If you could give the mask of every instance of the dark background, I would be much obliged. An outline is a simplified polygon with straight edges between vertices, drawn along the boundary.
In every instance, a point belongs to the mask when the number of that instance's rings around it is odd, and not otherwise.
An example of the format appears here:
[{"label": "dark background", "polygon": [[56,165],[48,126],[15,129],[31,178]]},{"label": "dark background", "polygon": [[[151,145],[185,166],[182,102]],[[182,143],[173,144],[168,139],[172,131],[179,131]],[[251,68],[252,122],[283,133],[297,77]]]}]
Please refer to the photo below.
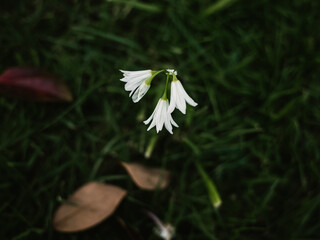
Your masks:
[{"label": "dark background", "polygon": [[[319,40],[320,0],[267,0],[209,1],[205,0],[123,1],[44,1],[0,1],[0,72],[12,66],[25,66],[42,68],[63,78],[73,93],[73,103],[41,103],[25,102],[0,96],[0,239],[130,239],[115,219],[117,215],[123,218],[129,226],[142,234],[145,239],[158,239],[152,232],[153,225],[140,209],[150,209],[162,219],[176,226],[176,239],[190,240],[217,239],[295,239],[320,239],[319,203],[320,155],[319,146],[320,104],[320,57]],[[148,132],[142,121],[150,116],[163,90],[164,77],[155,79],[149,92],[139,103],[134,104],[125,92],[118,69],[134,70],[157,69],[175,68],[186,90],[199,105],[195,108],[188,107],[186,116],[177,111],[172,115],[180,127],[171,135],[165,131],[160,132],[151,159],[144,159],[144,153],[150,140],[156,135],[155,130]],[[93,229],[73,234],[58,233],[52,229],[52,217],[60,202],[82,185],[93,180],[114,184],[128,190],[128,195],[113,216]],[[122,168],[117,165],[118,160],[141,163],[170,170],[173,177],[170,187],[165,191],[146,192],[137,188]],[[213,208],[206,187],[194,165],[195,151],[199,153],[199,160],[219,191],[223,202],[218,211]]]}]

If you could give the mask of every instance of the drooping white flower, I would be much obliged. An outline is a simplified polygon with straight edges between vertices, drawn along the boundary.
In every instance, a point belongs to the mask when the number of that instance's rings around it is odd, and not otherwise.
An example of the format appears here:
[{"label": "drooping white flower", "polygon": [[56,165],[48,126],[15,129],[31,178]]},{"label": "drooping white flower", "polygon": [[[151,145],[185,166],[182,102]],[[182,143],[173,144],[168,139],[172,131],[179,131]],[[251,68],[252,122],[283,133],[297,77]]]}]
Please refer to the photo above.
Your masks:
[{"label": "drooping white flower", "polygon": [[150,78],[152,78],[152,72],[151,70],[133,71],[128,71],[120,70],[123,74],[124,77],[119,80],[127,83],[125,85],[125,90],[130,92],[129,97],[133,96],[132,97],[133,102],[137,102],[146,94],[150,87],[150,82],[151,84]]},{"label": "drooping white flower", "polygon": [[172,134],[173,134],[172,129],[172,125],[176,127],[179,127],[173,119],[170,112],[168,111],[169,103],[168,99],[165,99],[161,98],[158,102],[151,116],[146,120],[143,122],[147,125],[151,122],[147,130],[148,131],[156,125],[156,129],[157,133],[162,130],[164,124],[167,130]]},{"label": "drooping white flower", "polygon": [[155,214],[151,212],[146,210],[146,214],[153,220],[157,227],[155,229],[155,233],[160,237],[165,240],[170,240],[174,237],[175,233],[175,227],[173,226],[169,223],[164,224]]},{"label": "drooping white flower", "polygon": [[165,240],[171,240],[173,237],[175,233],[175,229],[171,224],[167,223],[168,224],[163,224],[163,227],[156,228],[156,230],[155,231],[158,236]]},{"label": "drooping white flower", "polygon": [[173,112],[175,108],[179,109],[184,115],[186,112],[186,102],[190,105],[194,107],[198,105],[186,92],[183,87],[181,83],[176,77],[177,76],[173,75],[173,79],[171,83],[171,88],[170,105],[168,110],[171,114]]}]

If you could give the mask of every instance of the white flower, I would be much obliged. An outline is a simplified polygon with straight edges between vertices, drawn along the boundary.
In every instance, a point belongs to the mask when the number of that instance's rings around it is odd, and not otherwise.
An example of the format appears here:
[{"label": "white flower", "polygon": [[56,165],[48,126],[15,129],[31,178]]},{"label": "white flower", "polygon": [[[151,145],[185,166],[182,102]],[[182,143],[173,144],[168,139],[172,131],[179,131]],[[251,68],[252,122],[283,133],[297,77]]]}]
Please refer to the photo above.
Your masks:
[{"label": "white flower", "polygon": [[173,112],[175,108],[179,109],[184,115],[186,112],[186,102],[190,105],[194,107],[198,105],[186,92],[183,87],[180,81],[173,75],[173,80],[171,83],[171,90],[170,105],[168,110],[171,114]]},{"label": "white flower", "polygon": [[168,110],[169,105],[169,101],[167,99],[165,100],[161,98],[158,102],[155,109],[150,117],[146,120],[144,122],[146,125],[150,123],[151,119],[152,121],[150,125],[147,130],[148,131],[156,125],[156,129],[157,133],[162,130],[164,124],[167,130],[172,134],[173,134],[172,129],[172,125],[176,127],[178,127],[178,126],[173,119],[170,112]]},{"label": "white flower", "polygon": [[157,226],[159,227],[155,229],[155,233],[160,237],[165,240],[171,240],[173,237],[175,233],[175,229],[171,224],[167,223],[168,224],[162,224],[162,226]]},{"label": "white flower", "polygon": [[132,97],[133,102],[137,102],[146,94],[150,87],[150,82],[147,81],[152,77],[152,72],[151,70],[133,71],[128,71],[120,70],[123,74],[124,77],[119,80],[127,83],[125,85],[125,90],[130,92],[129,97],[133,96]]},{"label": "white flower", "polygon": [[169,74],[170,75],[175,74],[173,75],[177,75],[177,71],[173,69],[166,69],[166,70]]},{"label": "white flower", "polygon": [[146,210],[145,213],[153,220],[157,227],[155,229],[155,233],[160,237],[165,240],[171,240],[175,234],[175,227],[174,227],[169,223],[164,224],[155,214],[151,212]]}]

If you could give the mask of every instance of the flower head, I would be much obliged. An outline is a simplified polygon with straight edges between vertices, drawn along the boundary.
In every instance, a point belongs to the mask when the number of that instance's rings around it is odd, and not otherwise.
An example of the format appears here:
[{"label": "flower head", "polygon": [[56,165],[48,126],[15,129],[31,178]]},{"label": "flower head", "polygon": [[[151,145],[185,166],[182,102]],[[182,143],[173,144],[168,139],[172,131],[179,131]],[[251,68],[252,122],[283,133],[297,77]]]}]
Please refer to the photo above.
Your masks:
[{"label": "flower head", "polygon": [[[173,126],[178,127],[176,123],[173,119],[171,115],[175,108],[179,109],[184,115],[186,112],[186,103],[192,106],[197,106],[197,103],[187,94],[182,85],[180,81],[176,78],[177,72],[175,69],[164,69],[156,71],[148,70],[135,71],[131,71],[119,70],[123,73],[123,77],[119,80],[125,82],[125,90],[130,92],[129,97],[132,97],[133,102],[135,103],[139,101],[146,94],[150,88],[151,83],[154,77],[160,73],[166,73],[167,78],[163,95],[158,102],[153,112],[150,117],[144,121],[145,125],[150,124],[147,130],[148,131],[155,126],[157,133],[163,129],[163,125],[172,135]],[[167,96],[167,91],[171,81],[171,92],[170,105]]]},{"label": "flower head", "polygon": [[130,92],[129,96],[132,97],[133,102],[138,102],[147,92],[149,90],[151,81],[153,77],[152,72],[151,70],[133,71],[128,71],[120,70],[123,74],[124,77],[119,80],[127,83],[125,85],[125,90]]},{"label": "flower head", "polygon": [[160,237],[165,240],[171,240],[173,237],[175,233],[175,229],[170,223],[166,223],[165,225],[164,223],[162,227],[159,227],[155,229],[155,233]]},{"label": "flower head", "polygon": [[173,79],[171,83],[171,95],[170,100],[171,102],[168,110],[171,114],[173,112],[175,108],[179,109],[184,115],[186,112],[186,102],[190,105],[194,107],[198,105],[186,92],[183,87],[180,81],[176,78],[175,74],[173,74]]},{"label": "flower head", "polygon": [[155,214],[151,212],[146,210],[145,213],[153,220],[156,225],[155,232],[158,236],[165,240],[171,240],[175,234],[175,227],[173,226],[169,223],[164,224]]},{"label": "flower head", "polygon": [[150,117],[146,120],[144,122],[146,125],[150,123],[151,121],[151,123],[147,130],[148,131],[156,125],[156,129],[157,133],[162,130],[164,124],[167,130],[172,134],[173,134],[172,129],[172,125],[176,127],[178,127],[178,126],[173,119],[170,112],[168,111],[169,103],[168,99],[161,98],[158,102],[155,109]]}]

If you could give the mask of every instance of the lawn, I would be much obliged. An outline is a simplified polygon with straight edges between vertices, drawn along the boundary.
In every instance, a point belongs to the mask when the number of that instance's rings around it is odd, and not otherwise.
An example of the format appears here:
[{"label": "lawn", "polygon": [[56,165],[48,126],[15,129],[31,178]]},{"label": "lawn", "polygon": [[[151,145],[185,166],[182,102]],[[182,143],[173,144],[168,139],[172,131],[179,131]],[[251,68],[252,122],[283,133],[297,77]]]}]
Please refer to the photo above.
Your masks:
[{"label": "lawn", "polygon": [[[73,94],[73,102],[29,102],[0,94],[0,238],[4,240],[65,240],[131,239],[119,223],[120,218],[145,239],[161,239],[154,234],[154,225],[142,210],[147,208],[165,222],[169,222],[177,229],[174,239],[193,240],[258,240],[270,239],[313,240],[320,239],[320,121],[320,0],[166,0],[162,1],[106,0],[82,1],[78,0],[52,1],[47,0],[17,1],[2,0],[0,4],[0,74],[12,66],[33,67],[45,70],[62,78]],[[56,209],[77,189],[91,180],[119,186],[129,192],[111,217],[91,229],[73,233],[61,233],[53,229],[52,220]],[[157,134],[154,128],[149,131],[143,121],[150,116],[163,92],[166,79],[164,74],[155,78],[149,91],[138,103],[133,103],[124,88],[119,69],[134,71],[148,69],[157,70],[176,69],[186,91],[199,105],[195,107],[188,106],[186,114],[174,110],[172,116],[180,128],[173,128],[173,136],[164,129]],[[118,161],[139,163],[147,166],[166,169],[172,173],[169,187],[163,190],[147,191],[139,189],[120,165]],[[215,208],[199,166],[219,192],[222,202],[220,208]],[[154,142],[151,158],[145,158],[146,149]]]}]

